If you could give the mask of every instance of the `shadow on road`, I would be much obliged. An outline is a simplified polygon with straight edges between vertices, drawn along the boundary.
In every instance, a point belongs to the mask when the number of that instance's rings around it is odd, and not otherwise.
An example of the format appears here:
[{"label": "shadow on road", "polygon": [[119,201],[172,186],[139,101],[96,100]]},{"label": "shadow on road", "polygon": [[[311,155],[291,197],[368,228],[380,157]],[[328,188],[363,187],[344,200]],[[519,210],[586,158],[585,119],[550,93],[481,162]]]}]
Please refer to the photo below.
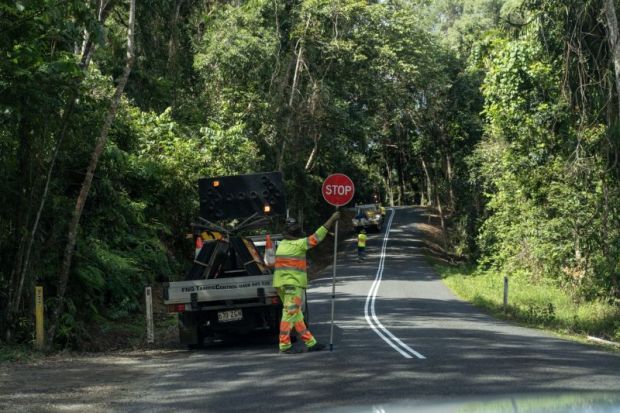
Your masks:
[{"label": "shadow on road", "polygon": [[[339,261],[334,352],[279,355],[276,343],[266,336],[241,337],[197,351],[161,351],[152,353],[103,356],[48,362],[40,366],[25,366],[9,371],[5,365],[0,371],[0,411],[61,411],[65,410],[143,412],[210,412],[319,411],[337,406],[375,405],[398,400],[418,400],[425,398],[448,400],[465,396],[581,392],[620,392],[620,356],[496,320],[454,297],[443,285],[422,257],[420,242],[412,225],[395,219],[387,250],[383,277],[375,307],[377,316],[389,331],[427,358],[406,359],[387,345],[368,325],[364,314],[368,293],[379,268],[382,234],[370,236],[367,261],[359,264],[351,249],[344,249]],[[311,329],[320,341],[328,342],[330,329],[331,269],[326,269],[310,291]],[[405,221],[416,211],[399,210]]]}]

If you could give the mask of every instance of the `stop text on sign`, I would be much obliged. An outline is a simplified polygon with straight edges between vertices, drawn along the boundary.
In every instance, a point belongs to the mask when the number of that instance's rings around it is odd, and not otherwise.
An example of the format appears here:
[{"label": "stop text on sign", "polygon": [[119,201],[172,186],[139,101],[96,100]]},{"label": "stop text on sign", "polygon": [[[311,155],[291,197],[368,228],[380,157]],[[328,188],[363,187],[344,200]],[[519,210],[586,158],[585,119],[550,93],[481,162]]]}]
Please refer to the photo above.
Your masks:
[{"label": "stop text on sign", "polygon": [[343,174],[337,173],[338,174],[333,174],[327,177],[324,182],[322,188],[322,193],[325,200],[330,204],[336,206],[341,206],[345,205],[351,201],[355,192],[355,187],[351,179],[347,176]]},{"label": "stop text on sign", "polygon": [[326,195],[347,195],[351,192],[353,191],[353,186],[347,185],[326,185],[325,190]]}]

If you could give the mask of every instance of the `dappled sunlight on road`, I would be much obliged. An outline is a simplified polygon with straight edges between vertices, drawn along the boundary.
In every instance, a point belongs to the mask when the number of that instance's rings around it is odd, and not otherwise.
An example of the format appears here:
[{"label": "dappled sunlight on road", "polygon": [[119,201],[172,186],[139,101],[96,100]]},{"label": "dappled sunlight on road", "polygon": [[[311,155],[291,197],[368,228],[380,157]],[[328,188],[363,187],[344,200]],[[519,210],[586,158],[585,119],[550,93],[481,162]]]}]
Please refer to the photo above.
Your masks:
[{"label": "dappled sunlight on road", "polygon": [[[546,333],[496,320],[457,298],[449,291],[422,257],[419,238],[404,231],[388,241],[381,281],[376,290],[375,313],[380,323],[404,343],[424,355],[425,359],[403,357],[376,334],[365,318],[364,309],[380,264],[381,234],[370,236],[368,258],[360,264],[352,250],[341,251],[337,271],[333,352],[280,355],[273,338],[257,335],[232,337],[197,351],[172,350],[139,354],[105,355],[44,363],[38,366],[0,367],[0,385],[6,397],[0,398],[0,410],[49,412],[86,410],[90,412],[179,412],[324,411],[338,406],[377,405],[394,401],[432,399],[451,400],[473,395],[494,395],[596,391],[620,393],[620,355],[560,339]],[[309,291],[309,328],[320,342],[328,343],[330,335],[331,271],[329,267],[312,285]],[[412,210],[399,209],[403,222],[410,221]],[[393,224],[400,229],[399,220]]]}]

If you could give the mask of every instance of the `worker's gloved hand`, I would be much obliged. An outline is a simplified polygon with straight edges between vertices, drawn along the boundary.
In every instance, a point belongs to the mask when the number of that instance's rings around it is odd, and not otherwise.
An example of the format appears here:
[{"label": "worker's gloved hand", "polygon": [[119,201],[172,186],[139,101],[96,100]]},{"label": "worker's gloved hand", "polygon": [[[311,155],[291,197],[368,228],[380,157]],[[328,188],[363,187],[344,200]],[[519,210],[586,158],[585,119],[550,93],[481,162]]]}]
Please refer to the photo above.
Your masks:
[{"label": "worker's gloved hand", "polygon": [[333,224],[335,221],[339,219],[341,214],[340,213],[339,210],[332,214],[332,215],[326,222],[324,226],[329,229]]}]

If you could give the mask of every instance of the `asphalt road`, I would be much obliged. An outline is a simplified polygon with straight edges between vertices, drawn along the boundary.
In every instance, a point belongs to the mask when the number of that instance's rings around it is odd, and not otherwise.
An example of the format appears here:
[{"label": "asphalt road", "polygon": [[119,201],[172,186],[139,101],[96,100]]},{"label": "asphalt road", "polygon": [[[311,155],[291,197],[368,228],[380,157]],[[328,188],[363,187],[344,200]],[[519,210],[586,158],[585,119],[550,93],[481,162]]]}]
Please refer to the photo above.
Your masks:
[{"label": "asphalt road", "polygon": [[[620,355],[558,338],[546,333],[498,321],[456,298],[442,283],[423,257],[415,222],[421,220],[419,209],[403,208],[389,211],[383,233],[369,235],[367,260],[357,263],[353,242],[339,256],[333,351],[287,355],[278,354],[276,344],[257,339],[215,346],[199,351],[167,351],[155,353],[59,360],[39,366],[23,366],[15,370],[0,369],[0,410],[14,411],[231,412],[339,411],[344,406],[364,406],[351,411],[398,411],[398,407],[416,405],[422,400],[437,403],[451,403],[455,400],[506,397],[510,395],[542,395],[574,405],[570,398],[583,393],[620,395]],[[329,344],[331,300],[331,272],[331,268],[308,291],[312,332],[320,341]],[[439,407],[436,411],[453,411]]]}]

